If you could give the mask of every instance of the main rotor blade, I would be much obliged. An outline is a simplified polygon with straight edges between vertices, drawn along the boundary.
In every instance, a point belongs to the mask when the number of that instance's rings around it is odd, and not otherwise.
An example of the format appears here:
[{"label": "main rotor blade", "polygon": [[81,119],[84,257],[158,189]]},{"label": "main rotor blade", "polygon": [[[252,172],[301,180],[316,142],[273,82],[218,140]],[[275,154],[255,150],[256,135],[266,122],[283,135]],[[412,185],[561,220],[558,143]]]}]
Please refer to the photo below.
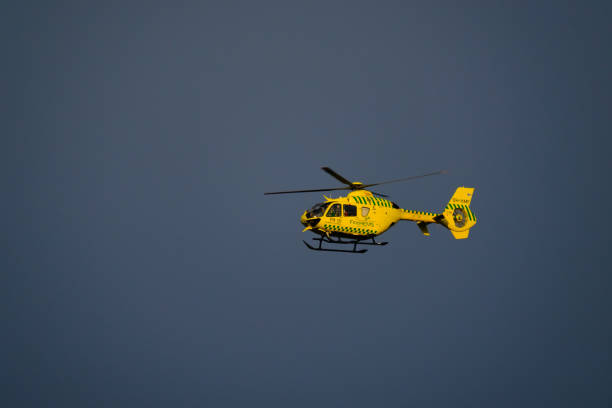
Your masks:
[{"label": "main rotor blade", "polygon": [[266,195],[287,194],[293,193],[297,193],[316,192],[335,191],[338,190],[350,190],[350,188],[348,187],[341,187],[339,188],[318,189],[302,190],[285,191],[275,192],[267,192],[263,194]]},{"label": "main rotor blade", "polygon": [[435,172],[417,176],[415,176],[387,181],[369,184],[361,186],[359,187],[364,188],[365,188],[374,186],[379,185],[392,183],[411,180],[425,177],[430,176],[444,174],[448,172],[445,170],[441,170]]},{"label": "main rotor blade", "polygon": [[353,183],[349,181],[328,167],[322,167],[323,172],[324,171],[341,182],[347,185],[352,186]]},{"label": "main rotor blade", "polygon": [[376,193],[378,192],[371,191],[371,193],[377,196],[384,197],[386,198],[390,196],[380,193]]}]

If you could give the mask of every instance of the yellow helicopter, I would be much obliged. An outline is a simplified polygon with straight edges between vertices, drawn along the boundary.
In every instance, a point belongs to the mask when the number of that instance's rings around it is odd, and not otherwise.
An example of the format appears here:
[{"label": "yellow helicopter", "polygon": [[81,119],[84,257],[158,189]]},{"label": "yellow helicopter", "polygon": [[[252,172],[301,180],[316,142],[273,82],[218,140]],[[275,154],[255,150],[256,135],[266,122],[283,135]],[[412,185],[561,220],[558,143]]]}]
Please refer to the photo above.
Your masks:
[{"label": "yellow helicopter", "polygon": [[[429,236],[428,224],[434,223],[439,224],[450,230],[456,239],[468,238],[469,231],[476,223],[476,218],[470,207],[471,201],[475,188],[458,187],[442,213],[428,212],[403,209],[393,202],[386,199],[387,195],[366,190],[367,188],[379,185],[411,180],[445,173],[445,171],[439,171],[427,174],[382,182],[369,184],[349,181],[328,167],[321,167],[324,171],[346,185],[346,187],[320,189],[284,191],[263,193],[266,195],[344,190],[352,190],[347,196],[335,198],[324,197],[327,201],[315,205],[303,213],[300,220],[305,227],[303,232],[310,230],[320,236],[312,239],[319,242],[318,248],[303,241],[310,250],[358,253],[366,253],[366,249],[357,249],[357,245],[385,245],[389,242],[378,242],[373,238],[380,235],[401,220],[414,221],[424,235]],[[334,249],[321,247],[323,242],[335,244],[353,244],[353,250]]]}]

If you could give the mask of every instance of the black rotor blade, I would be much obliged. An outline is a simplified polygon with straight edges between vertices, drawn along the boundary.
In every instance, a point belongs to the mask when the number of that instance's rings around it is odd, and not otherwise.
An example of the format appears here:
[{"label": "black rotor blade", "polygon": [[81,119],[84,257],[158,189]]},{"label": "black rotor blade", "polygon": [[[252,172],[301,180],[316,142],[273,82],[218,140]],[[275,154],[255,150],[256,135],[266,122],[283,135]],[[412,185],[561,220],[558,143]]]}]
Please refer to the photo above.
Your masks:
[{"label": "black rotor blade", "polygon": [[316,192],[335,191],[336,190],[350,190],[350,188],[348,187],[341,187],[339,188],[318,189],[302,190],[285,191],[275,192],[267,192],[263,194],[266,195],[287,194],[293,193],[297,193]]},{"label": "black rotor blade", "polygon": [[444,174],[448,172],[445,170],[441,170],[435,172],[422,175],[415,176],[387,181],[369,184],[361,186],[359,187],[364,188],[379,185],[393,183],[402,181],[406,181],[425,177],[430,176]]},{"label": "black rotor blade", "polygon": [[389,196],[384,194],[371,191],[371,193],[377,196],[388,198]]},{"label": "black rotor blade", "polygon": [[347,185],[352,186],[353,183],[349,181],[328,167],[322,167],[323,172],[324,171],[341,182]]}]

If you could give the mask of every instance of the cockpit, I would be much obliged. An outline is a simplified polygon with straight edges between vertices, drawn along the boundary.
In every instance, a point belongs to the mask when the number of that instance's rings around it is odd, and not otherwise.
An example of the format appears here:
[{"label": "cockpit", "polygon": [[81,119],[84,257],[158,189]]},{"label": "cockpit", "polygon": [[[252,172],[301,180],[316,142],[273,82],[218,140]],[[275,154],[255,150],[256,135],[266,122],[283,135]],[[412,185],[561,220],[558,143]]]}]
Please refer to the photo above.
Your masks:
[{"label": "cockpit", "polygon": [[323,203],[318,203],[316,204],[306,212],[306,218],[322,217],[326,209],[330,204],[330,202],[325,202]]}]

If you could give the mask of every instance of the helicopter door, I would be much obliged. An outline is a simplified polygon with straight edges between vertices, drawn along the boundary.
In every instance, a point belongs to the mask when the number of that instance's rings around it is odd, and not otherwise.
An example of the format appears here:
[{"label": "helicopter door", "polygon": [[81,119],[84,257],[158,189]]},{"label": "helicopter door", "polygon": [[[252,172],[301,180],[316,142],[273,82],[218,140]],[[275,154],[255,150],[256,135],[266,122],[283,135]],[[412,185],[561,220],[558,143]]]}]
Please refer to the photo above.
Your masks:
[{"label": "helicopter door", "polygon": [[327,212],[326,216],[329,217],[340,217],[341,215],[341,205],[339,204],[333,204],[329,209]]},{"label": "helicopter door", "polygon": [[344,211],[342,215],[346,217],[355,216],[357,215],[357,207],[353,205],[351,205],[345,204],[343,207]]}]

